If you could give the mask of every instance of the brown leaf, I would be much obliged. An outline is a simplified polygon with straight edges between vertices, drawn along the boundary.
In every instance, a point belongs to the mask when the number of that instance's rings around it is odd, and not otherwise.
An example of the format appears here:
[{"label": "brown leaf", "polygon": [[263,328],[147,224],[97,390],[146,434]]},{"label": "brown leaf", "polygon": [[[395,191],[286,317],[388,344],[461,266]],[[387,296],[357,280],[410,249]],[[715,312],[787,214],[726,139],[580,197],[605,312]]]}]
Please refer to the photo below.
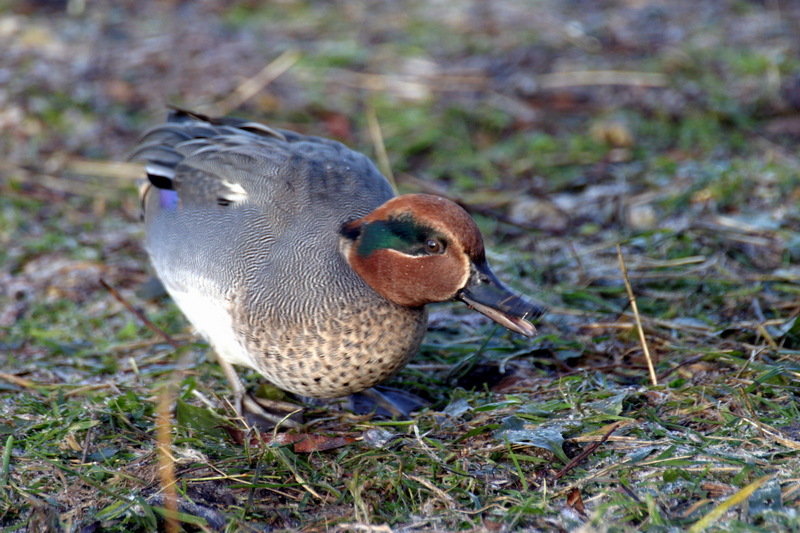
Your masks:
[{"label": "brown leaf", "polygon": [[484,529],[489,532],[499,532],[504,530],[504,523],[499,521],[494,521],[484,517],[482,521]]},{"label": "brown leaf", "polygon": [[237,428],[232,427],[230,426],[224,425],[215,427],[220,428],[227,432],[229,436],[234,443],[238,445],[243,445],[245,441],[244,440],[245,432]]},{"label": "brown leaf", "polygon": [[579,489],[574,488],[567,494],[567,505],[582,515],[585,514],[585,508],[582,499],[581,494]]},{"label": "brown leaf", "polygon": [[296,437],[293,448],[296,453],[309,453],[317,451],[323,451],[338,448],[356,442],[355,438],[343,436],[330,436],[310,434],[286,435],[287,436]]},{"label": "brown leaf", "polygon": [[[256,446],[263,442],[268,445],[293,445],[293,450],[297,453],[309,453],[319,451],[325,451],[341,447],[356,442],[356,438],[348,436],[334,436],[306,433],[280,433],[276,434],[268,432],[262,432],[259,437],[252,437],[250,440],[250,446]],[[221,427],[226,431],[234,442],[240,445],[244,445],[245,432],[239,429],[226,426]]]},{"label": "brown leaf", "polygon": [[730,495],[736,491],[735,487],[727,484],[710,482],[705,482],[700,485],[702,489],[706,491],[711,498],[718,498],[725,497]]}]

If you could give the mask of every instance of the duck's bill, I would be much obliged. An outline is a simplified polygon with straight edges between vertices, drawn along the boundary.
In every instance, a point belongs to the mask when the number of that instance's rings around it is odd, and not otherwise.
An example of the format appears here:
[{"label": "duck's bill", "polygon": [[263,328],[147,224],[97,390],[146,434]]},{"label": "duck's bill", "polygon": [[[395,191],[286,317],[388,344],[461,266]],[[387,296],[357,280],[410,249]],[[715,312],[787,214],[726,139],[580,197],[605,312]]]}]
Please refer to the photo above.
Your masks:
[{"label": "duck's bill", "polygon": [[486,263],[482,265],[473,265],[471,276],[466,286],[458,293],[457,298],[472,308],[490,318],[497,323],[513,331],[529,337],[535,336],[537,331],[534,325],[528,321],[539,317],[545,312],[543,307],[528,300],[504,286],[489,269]]}]

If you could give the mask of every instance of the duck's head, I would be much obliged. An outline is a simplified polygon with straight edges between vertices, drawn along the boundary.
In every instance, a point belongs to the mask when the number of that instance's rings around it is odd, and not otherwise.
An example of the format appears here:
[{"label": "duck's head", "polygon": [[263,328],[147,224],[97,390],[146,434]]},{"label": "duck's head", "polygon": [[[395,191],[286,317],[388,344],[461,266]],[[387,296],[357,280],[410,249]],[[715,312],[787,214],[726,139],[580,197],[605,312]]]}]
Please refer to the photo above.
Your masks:
[{"label": "duck's head", "polygon": [[527,336],[534,336],[537,330],[528,320],[539,317],[544,311],[542,307],[531,302],[507,288],[496,278],[487,264],[482,237],[476,223],[463,208],[444,198],[421,194],[411,194],[393,198],[365,217],[345,223],[341,228],[342,250],[350,266],[370,287],[389,300],[404,307],[419,307],[432,303],[458,299],[507,328]]}]

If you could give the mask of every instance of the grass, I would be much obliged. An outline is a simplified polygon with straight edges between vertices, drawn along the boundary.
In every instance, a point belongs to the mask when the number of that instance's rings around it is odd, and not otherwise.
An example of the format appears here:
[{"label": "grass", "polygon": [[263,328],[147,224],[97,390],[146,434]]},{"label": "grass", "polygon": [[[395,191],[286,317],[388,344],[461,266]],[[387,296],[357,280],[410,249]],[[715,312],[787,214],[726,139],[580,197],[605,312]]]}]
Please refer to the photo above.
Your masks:
[{"label": "grass", "polygon": [[[0,181],[0,527],[12,531],[150,531],[169,528],[171,516],[187,531],[410,531],[425,530],[793,531],[800,527],[800,329],[797,320],[800,173],[796,157],[796,40],[786,38],[785,23],[798,18],[796,8],[733,1],[696,3],[697,14],[675,4],[670,11],[569,4],[535,6],[536,23],[522,24],[514,2],[502,1],[485,13],[411,2],[400,18],[393,7],[368,12],[349,2],[319,7],[301,1],[265,7],[244,1],[212,13],[186,7],[180,12],[141,13],[124,2],[63,18],[0,3],[7,35],[23,32],[6,60],[15,78],[3,90]],[[220,101],[279,52],[293,47],[304,53],[296,65],[235,113],[337,139],[374,156],[367,116],[374,110],[400,191],[444,192],[469,207],[486,237],[490,263],[502,279],[551,306],[533,342],[486,324],[460,305],[437,306],[421,353],[391,384],[430,399],[432,406],[409,420],[389,421],[356,416],[327,405],[308,405],[305,431],[247,434],[233,418],[223,375],[170,300],[150,289],[135,190],[108,165],[95,172],[75,171],[84,159],[121,160],[139,134],[161,116],[165,94],[193,108]],[[666,73],[669,83],[658,87],[564,87],[531,90],[524,80],[561,70],[610,70]],[[157,433],[160,394],[171,389],[168,464],[174,471],[178,513],[170,512]],[[617,255],[619,243],[658,380],[652,384]],[[174,349],[100,286],[101,278],[180,344]],[[75,36],[102,30],[108,62]],[[191,25],[194,37],[169,40],[178,19]],[[283,395],[246,372],[246,381],[262,395]],[[72,42],[74,55],[56,52]]]}]

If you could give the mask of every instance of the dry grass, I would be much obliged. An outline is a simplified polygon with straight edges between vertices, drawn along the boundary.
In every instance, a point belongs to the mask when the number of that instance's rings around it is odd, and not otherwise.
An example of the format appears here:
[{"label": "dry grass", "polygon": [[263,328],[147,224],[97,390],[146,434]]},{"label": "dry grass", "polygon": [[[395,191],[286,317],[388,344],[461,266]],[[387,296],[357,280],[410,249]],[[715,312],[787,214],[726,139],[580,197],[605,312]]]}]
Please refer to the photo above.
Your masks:
[{"label": "dry grass", "polygon": [[[794,2],[707,1],[618,3],[576,2],[390,2],[274,3],[68,2],[69,16],[47,1],[0,1],[0,376],[0,527],[13,531],[147,531],[170,528],[169,516],[183,529],[203,531],[631,530],[789,531],[799,527],[800,383],[798,162],[800,49],[793,29],[800,17]],[[470,208],[488,240],[490,261],[503,279],[550,304],[533,343],[497,329],[457,305],[436,307],[422,352],[392,384],[429,398],[433,406],[408,421],[370,420],[327,406],[309,406],[305,431],[246,435],[232,418],[223,377],[170,301],[150,289],[131,168],[119,163],[138,135],[163,117],[165,103],[233,112],[284,127],[339,139],[391,166],[399,190],[442,193]],[[158,409],[159,391],[172,387],[177,396],[166,412]],[[141,315],[174,338],[174,346],[143,323]]]}]

